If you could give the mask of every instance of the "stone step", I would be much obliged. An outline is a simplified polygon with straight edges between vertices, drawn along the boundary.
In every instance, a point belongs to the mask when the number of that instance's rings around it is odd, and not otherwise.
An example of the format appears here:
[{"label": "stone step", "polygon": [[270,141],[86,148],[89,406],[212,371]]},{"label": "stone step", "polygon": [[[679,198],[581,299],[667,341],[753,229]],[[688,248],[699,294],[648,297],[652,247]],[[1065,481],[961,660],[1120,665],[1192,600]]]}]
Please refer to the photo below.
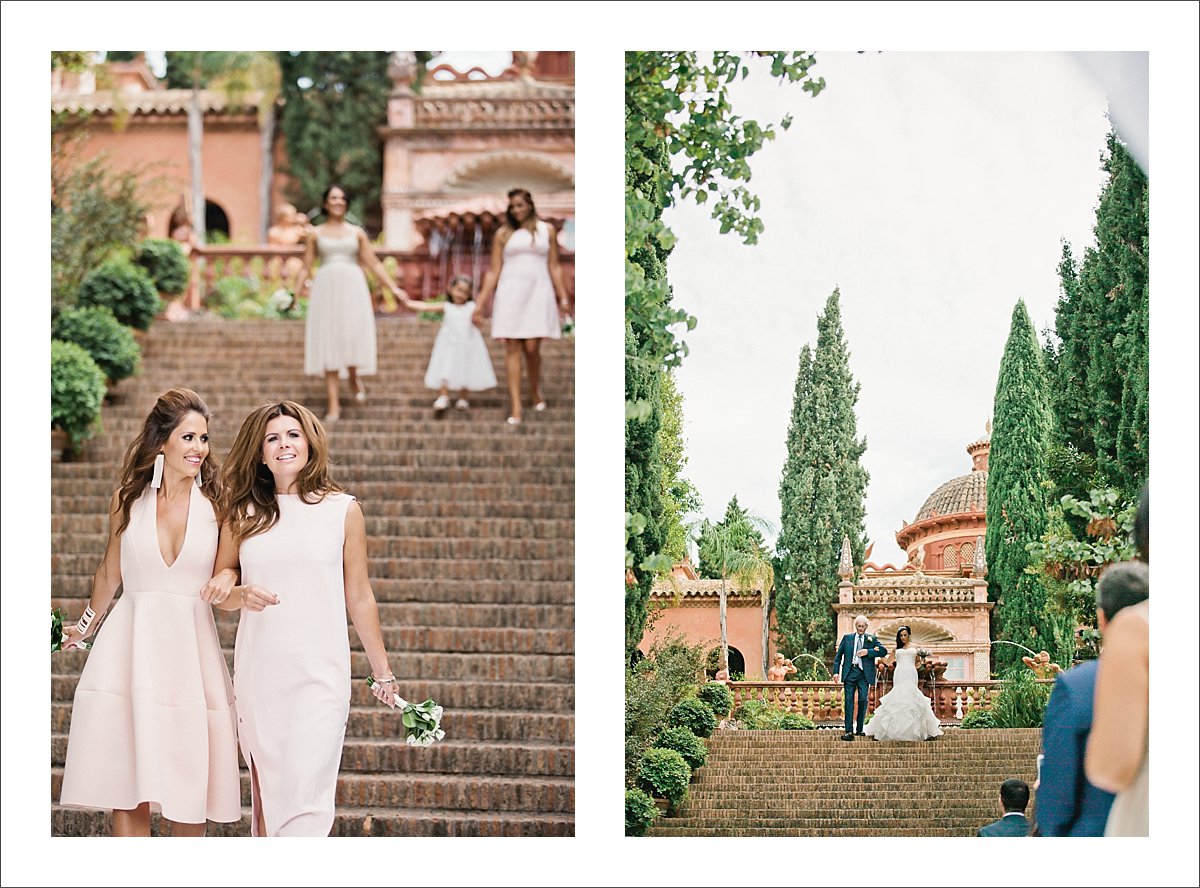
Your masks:
[{"label": "stone step", "polygon": [[[537,744],[527,742],[493,743],[486,742],[472,743],[443,740],[425,749],[391,741],[348,738],[344,744],[340,767],[343,772],[381,772],[471,774],[497,777],[501,776],[570,777],[574,775],[574,750],[568,746]],[[51,738],[51,765],[60,768],[64,763],[68,738],[66,734],[53,734]]]},{"label": "stone step", "polygon": [[[445,518],[389,517],[366,516],[366,532],[368,537],[451,538],[491,538],[552,540],[557,539],[574,540],[574,521],[519,518],[491,518],[449,517]],[[108,515],[102,513],[76,514],[56,515],[51,518],[51,533],[77,538],[90,534],[107,535],[109,527]]]},{"label": "stone step", "polygon": [[[401,518],[410,518],[416,520],[439,518],[455,518],[467,522],[488,519],[511,519],[529,521],[553,521],[557,523],[569,522],[573,530],[573,500],[553,501],[493,500],[451,500],[438,497],[433,499],[418,500],[413,498],[374,500],[364,508],[366,521]],[[113,490],[103,493],[78,496],[55,495],[51,496],[52,526],[53,522],[79,518],[101,518],[101,528],[107,527],[108,507]]]},{"label": "stone step", "polygon": [[[574,741],[574,714],[520,711],[449,709],[444,714],[442,724],[448,738],[457,741],[515,741],[568,744]],[[346,732],[347,738],[367,738],[390,740],[400,746],[404,745],[402,725],[398,714],[376,703],[365,706],[351,706]],[[69,734],[71,705],[67,703],[51,703],[51,728],[54,733]]]},{"label": "stone step", "polygon": [[[503,777],[384,773],[368,775],[342,772],[338,776],[335,803],[338,808],[373,808],[394,809],[409,805],[417,807],[469,811],[542,813],[569,814],[574,811],[574,786],[570,778],[532,777],[517,781]],[[52,767],[51,772],[51,800],[55,803],[61,795],[62,767]],[[241,778],[243,807],[250,805],[250,778],[244,771]]]},{"label": "stone step", "polygon": [[[565,583],[572,579],[573,562],[569,556],[555,559],[543,560],[506,561],[502,560],[488,561],[406,557],[368,557],[371,578],[382,576],[395,578],[477,580],[495,579],[508,580],[557,580]],[[51,568],[54,574],[92,576],[98,566],[96,555],[51,554]]]},{"label": "stone step", "polygon": [[[546,469],[562,470],[562,454],[540,450],[535,453],[508,452],[473,450],[462,451],[443,448],[409,451],[356,448],[352,450],[342,449],[337,454],[338,469],[359,465],[365,471],[375,469],[379,481],[388,478],[387,471],[398,467],[409,468],[424,468],[434,471],[447,471],[471,469],[513,470],[524,472]],[[55,463],[52,472],[54,480],[111,478],[111,465],[98,462]],[[124,450],[119,453],[114,450],[105,456],[115,462],[123,458]]]},{"label": "stone step", "polygon": [[[574,657],[570,655],[533,655],[506,653],[496,654],[465,654],[411,651],[389,651],[389,664],[401,681],[447,681],[549,683],[572,684],[574,674]],[[51,658],[52,673],[60,675],[78,675],[87,656],[86,652],[73,650],[57,652]],[[370,665],[364,653],[351,652],[351,675],[361,679],[370,674]],[[232,652],[226,649],[227,664],[232,668]]]},{"label": "stone step", "polygon": [[[450,499],[505,499],[518,500],[528,497],[565,499],[562,490],[570,491],[574,482],[572,470],[545,467],[514,470],[495,468],[465,468],[440,470],[433,479],[428,470],[413,466],[397,466],[389,472],[361,467],[345,467],[337,480],[345,490],[365,503],[385,499],[430,499],[444,496]],[[112,478],[64,478],[52,482],[52,494],[64,496],[94,496],[110,498],[116,487]]]},{"label": "stone step", "polygon": [[[453,560],[520,559],[529,561],[570,559],[573,555],[574,539],[556,539],[485,537],[460,538],[433,536],[411,537],[367,536],[368,559],[405,558],[414,559]],[[51,551],[62,555],[102,557],[108,542],[108,533],[51,533]]]},{"label": "stone step", "polygon": [[[493,681],[445,681],[433,679],[411,679],[402,675],[403,691],[411,699],[421,701],[432,698],[448,710],[517,710],[560,713],[574,711],[574,685],[497,680]],[[65,703],[72,702],[79,679],[78,673],[53,675],[51,685],[51,701]],[[352,705],[369,706],[374,705],[374,698],[363,680],[352,682],[351,701]]]},{"label": "stone step", "polygon": [[989,821],[982,821],[977,823],[963,824],[950,827],[941,825],[901,827],[890,824],[877,827],[848,827],[805,822],[778,827],[755,828],[740,826],[719,827],[703,826],[655,826],[647,834],[652,837],[686,836],[693,837],[779,837],[783,836],[794,837],[955,837],[974,836],[978,827]]},{"label": "stone step", "polygon": [[[416,837],[451,836],[491,837],[574,836],[574,819],[572,814],[508,812],[499,813],[454,811],[408,807],[401,809],[380,809],[339,807],[330,836],[393,836]],[[109,812],[85,809],[68,809],[54,804],[51,813],[51,827],[53,836],[111,836],[111,818]],[[250,836],[251,809],[245,808],[240,822],[231,824],[209,823],[207,836]],[[154,835],[165,835],[166,831],[159,815],[153,815],[152,830]]]},{"label": "stone step", "polygon": [[[560,580],[435,579],[425,577],[403,578],[379,577],[373,574],[371,580],[376,600],[381,604],[395,602],[416,602],[425,603],[538,605],[551,607],[570,608],[574,596],[571,584]],[[92,573],[69,575],[55,574],[51,580],[51,594],[56,599],[79,601],[87,599],[91,595]]]}]

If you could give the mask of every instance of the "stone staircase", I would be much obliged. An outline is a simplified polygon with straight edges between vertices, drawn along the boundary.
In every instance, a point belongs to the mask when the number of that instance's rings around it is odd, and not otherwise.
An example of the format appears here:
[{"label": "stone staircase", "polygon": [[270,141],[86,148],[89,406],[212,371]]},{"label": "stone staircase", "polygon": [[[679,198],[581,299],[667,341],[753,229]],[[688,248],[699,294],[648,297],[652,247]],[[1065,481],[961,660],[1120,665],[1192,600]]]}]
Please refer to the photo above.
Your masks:
[{"label": "stone staircase", "polygon": [[1002,781],[1015,776],[1033,785],[1041,739],[1039,729],[967,730],[950,729],[932,742],[876,742],[859,736],[852,744],[841,740],[841,729],[809,731],[724,731],[713,734],[706,765],[695,773],[690,791],[677,816],[659,817],[649,836],[974,836],[979,827],[1000,817],[997,798]]},{"label": "stone staircase", "polygon": [[[350,627],[354,688],[337,793],[336,835],[421,835],[560,836],[574,833],[574,350],[571,341],[544,342],[542,374],[546,412],[528,411],[521,427],[505,426],[506,400],[500,388],[471,396],[471,409],[434,418],[422,379],[437,325],[407,317],[378,319],[379,373],[366,379],[368,401],[343,400],[342,420],[330,429],[335,478],[362,503],[366,518],[370,573],[392,666],[408,699],[432,697],[445,707],[445,740],[425,750],[404,745],[398,717],[377,704],[362,681],[370,670],[357,637]],[[214,452],[223,459],[244,416],[262,402],[286,398],[302,402],[321,417],[325,411],[324,380],[302,376],[304,325],[296,321],[204,321],[156,324],[145,339],[142,375],[122,382],[103,411],[103,433],[88,443],[74,461],[52,466],[52,604],[80,614],[106,541],[106,511],[124,451],[158,394],[183,384],[202,394],[214,415],[209,431]],[[64,652],[52,657],[51,782],[53,835],[108,835],[108,813],[57,806],[73,697],[86,652]],[[238,824],[209,824],[210,835],[249,835],[248,778],[243,767],[243,819]],[[230,667],[237,615],[217,611],[218,628]],[[503,372],[503,347],[488,340],[499,377]]]}]

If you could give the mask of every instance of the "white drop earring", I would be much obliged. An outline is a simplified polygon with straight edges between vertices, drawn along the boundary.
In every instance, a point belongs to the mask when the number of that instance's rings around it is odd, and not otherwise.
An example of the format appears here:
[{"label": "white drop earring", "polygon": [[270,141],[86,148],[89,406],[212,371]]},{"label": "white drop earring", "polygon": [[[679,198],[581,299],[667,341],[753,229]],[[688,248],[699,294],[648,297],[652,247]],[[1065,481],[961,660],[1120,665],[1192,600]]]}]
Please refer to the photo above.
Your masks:
[{"label": "white drop earring", "polygon": [[165,460],[164,454],[161,452],[156,455],[154,462],[154,466],[152,478],[150,482],[150,486],[155,489],[161,488],[162,477]]}]

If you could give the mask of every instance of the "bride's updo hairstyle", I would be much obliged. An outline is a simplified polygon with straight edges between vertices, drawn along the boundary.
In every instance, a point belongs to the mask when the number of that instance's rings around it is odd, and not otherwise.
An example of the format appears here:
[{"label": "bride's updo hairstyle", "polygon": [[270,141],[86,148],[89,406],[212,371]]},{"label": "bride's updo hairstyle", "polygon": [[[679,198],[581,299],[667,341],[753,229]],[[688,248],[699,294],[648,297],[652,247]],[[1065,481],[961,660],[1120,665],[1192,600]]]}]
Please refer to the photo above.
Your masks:
[{"label": "bride's updo hairstyle", "polygon": [[897,629],[896,644],[896,648],[899,649],[903,648],[907,645],[901,640],[901,632],[907,631],[911,642],[912,629],[909,626],[903,625]]}]

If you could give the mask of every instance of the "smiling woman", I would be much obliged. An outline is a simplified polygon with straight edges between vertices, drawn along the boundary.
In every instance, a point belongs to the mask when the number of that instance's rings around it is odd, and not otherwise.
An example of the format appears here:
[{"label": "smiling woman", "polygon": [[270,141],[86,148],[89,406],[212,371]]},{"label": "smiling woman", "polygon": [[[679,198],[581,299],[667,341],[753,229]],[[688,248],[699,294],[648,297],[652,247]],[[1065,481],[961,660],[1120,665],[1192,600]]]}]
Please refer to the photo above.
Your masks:
[{"label": "smiling woman", "polygon": [[348,610],[372,669],[372,692],[384,705],[393,706],[400,689],[388,664],[374,595],[368,576],[365,523],[359,504],[330,477],[328,443],[324,428],[310,411],[293,401],[258,407],[244,422],[229,453],[218,568],[241,570],[241,584],[218,607],[242,610],[234,650],[239,739],[251,776],[254,835],[328,836],[334,820],[337,778],[350,703],[350,648],[343,615]]},{"label": "smiling woman", "polygon": [[194,391],[174,388],[160,396],[126,454],[120,489],[111,497],[109,541],[93,583],[90,601],[78,623],[64,630],[63,650],[73,648],[95,633],[122,583],[125,590],[86,663],[76,690],[61,793],[63,806],[112,808],[114,835],[149,835],[152,810],[170,821],[173,835],[204,835],[207,820],[233,822],[241,817],[233,693],[208,600],[226,597],[235,577],[231,572],[212,577],[219,535],[213,505],[219,489],[219,474],[208,440],[209,407]]}]

